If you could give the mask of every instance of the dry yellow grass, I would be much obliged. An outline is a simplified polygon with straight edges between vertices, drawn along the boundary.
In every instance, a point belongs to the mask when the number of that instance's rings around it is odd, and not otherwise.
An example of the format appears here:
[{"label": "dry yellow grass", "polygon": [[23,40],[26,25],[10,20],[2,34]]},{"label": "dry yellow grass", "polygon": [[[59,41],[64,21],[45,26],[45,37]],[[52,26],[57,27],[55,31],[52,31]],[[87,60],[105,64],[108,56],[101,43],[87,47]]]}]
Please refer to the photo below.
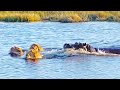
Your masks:
[{"label": "dry yellow grass", "polygon": [[[11,22],[32,22],[41,21],[46,18],[48,18],[49,21],[61,21],[62,18],[62,20],[64,19],[70,21],[68,20],[72,20],[72,22],[81,22],[93,20],[93,21],[97,19],[90,19],[92,18],[96,18],[91,16],[95,16],[101,21],[120,21],[120,11],[0,11],[0,21]],[[92,17],[89,17],[90,16]]]}]

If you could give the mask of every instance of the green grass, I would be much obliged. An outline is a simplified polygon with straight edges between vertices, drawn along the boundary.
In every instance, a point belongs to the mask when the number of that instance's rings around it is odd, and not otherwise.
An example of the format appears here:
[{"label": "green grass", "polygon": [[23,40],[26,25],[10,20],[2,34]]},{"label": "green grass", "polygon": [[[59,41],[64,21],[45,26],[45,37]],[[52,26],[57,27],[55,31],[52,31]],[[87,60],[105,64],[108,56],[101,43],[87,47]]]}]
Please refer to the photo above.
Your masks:
[{"label": "green grass", "polygon": [[62,22],[64,23],[67,22],[65,23],[70,22],[79,22],[94,21],[112,21],[119,22],[120,20],[120,11],[0,11],[0,21],[9,22],[30,22],[45,21],[45,20],[55,22]]}]

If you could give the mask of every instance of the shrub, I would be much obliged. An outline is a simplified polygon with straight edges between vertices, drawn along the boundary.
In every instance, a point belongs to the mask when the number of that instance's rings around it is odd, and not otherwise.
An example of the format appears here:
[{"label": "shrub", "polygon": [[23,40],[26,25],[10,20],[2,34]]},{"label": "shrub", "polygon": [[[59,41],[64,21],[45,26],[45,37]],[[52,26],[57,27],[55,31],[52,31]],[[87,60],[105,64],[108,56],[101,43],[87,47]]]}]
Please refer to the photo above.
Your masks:
[{"label": "shrub", "polygon": [[117,21],[115,17],[111,16],[110,16],[105,20],[110,21]]},{"label": "shrub", "polygon": [[79,17],[76,13],[75,15],[71,15],[63,18],[59,20],[60,22],[65,23],[69,23],[78,22],[82,21],[82,17],[81,19],[80,16]]},{"label": "shrub", "polygon": [[67,17],[60,19],[59,22],[66,23],[72,23],[73,21],[74,20],[70,17]]},{"label": "shrub", "polygon": [[95,21],[99,20],[98,16],[93,14],[89,14],[91,15],[88,15],[88,20],[91,21]]},{"label": "shrub", "polygon": [[57,17],[49,17],[49,19],[47,20],[54,22],[60,21],[59,20],[59,18]]},{"label": "shrub", "polygon": [[73,22],[78,22],[82,21],[82,18],[78,15],[77,14],[69,16],[73,19]]}]

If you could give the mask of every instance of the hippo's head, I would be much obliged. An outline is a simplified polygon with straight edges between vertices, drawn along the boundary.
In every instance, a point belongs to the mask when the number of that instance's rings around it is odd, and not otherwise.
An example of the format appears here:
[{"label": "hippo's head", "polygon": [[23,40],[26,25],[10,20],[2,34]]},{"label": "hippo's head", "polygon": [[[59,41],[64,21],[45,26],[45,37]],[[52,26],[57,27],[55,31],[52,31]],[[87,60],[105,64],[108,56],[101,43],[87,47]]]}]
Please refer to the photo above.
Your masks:
[{"label": "hippo's head", "polygon": [[63,47],[64,49],[71,48],[72,48],[72,45],[65,43]]}]

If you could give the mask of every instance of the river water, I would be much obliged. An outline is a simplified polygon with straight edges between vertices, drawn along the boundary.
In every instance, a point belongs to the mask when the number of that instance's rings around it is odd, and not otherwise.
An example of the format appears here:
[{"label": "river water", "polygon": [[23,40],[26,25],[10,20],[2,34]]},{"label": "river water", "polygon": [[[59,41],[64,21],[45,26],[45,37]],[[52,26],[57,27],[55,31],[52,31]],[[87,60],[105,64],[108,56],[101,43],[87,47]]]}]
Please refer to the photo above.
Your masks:
[{"label": "river water", "polygon": [[[69,23],[49,22],[45,22],[25,23],[26,22],[20,23],[8,23],[0,22],[0,74],[0,78],[3,79],[120,79],[120,57],[116,56],[104,56],[86,55],[82,54],[80,55],[70,56],[64,57],[64,55],[59,55],[55,57],[44,59],[42,59],[37,62],[28,62],[26,61],[22,58],[14,58],[12,57],[8,54],[11,47],[16,45],[21,47],[24,49],[28,50],[31,44],[35,43],[39,43],[42,47],[46,49],[50,49],[49,53],[54,53],[55,55],[56,50],[62,49],[65,42],[66,43],[84,42],[88,43],[94,47],[99,48],[120,48],[120,23],[114,22],[91,22],[73,23]],[[43,53],[47,53],[49,52],[45,52]]]}]

